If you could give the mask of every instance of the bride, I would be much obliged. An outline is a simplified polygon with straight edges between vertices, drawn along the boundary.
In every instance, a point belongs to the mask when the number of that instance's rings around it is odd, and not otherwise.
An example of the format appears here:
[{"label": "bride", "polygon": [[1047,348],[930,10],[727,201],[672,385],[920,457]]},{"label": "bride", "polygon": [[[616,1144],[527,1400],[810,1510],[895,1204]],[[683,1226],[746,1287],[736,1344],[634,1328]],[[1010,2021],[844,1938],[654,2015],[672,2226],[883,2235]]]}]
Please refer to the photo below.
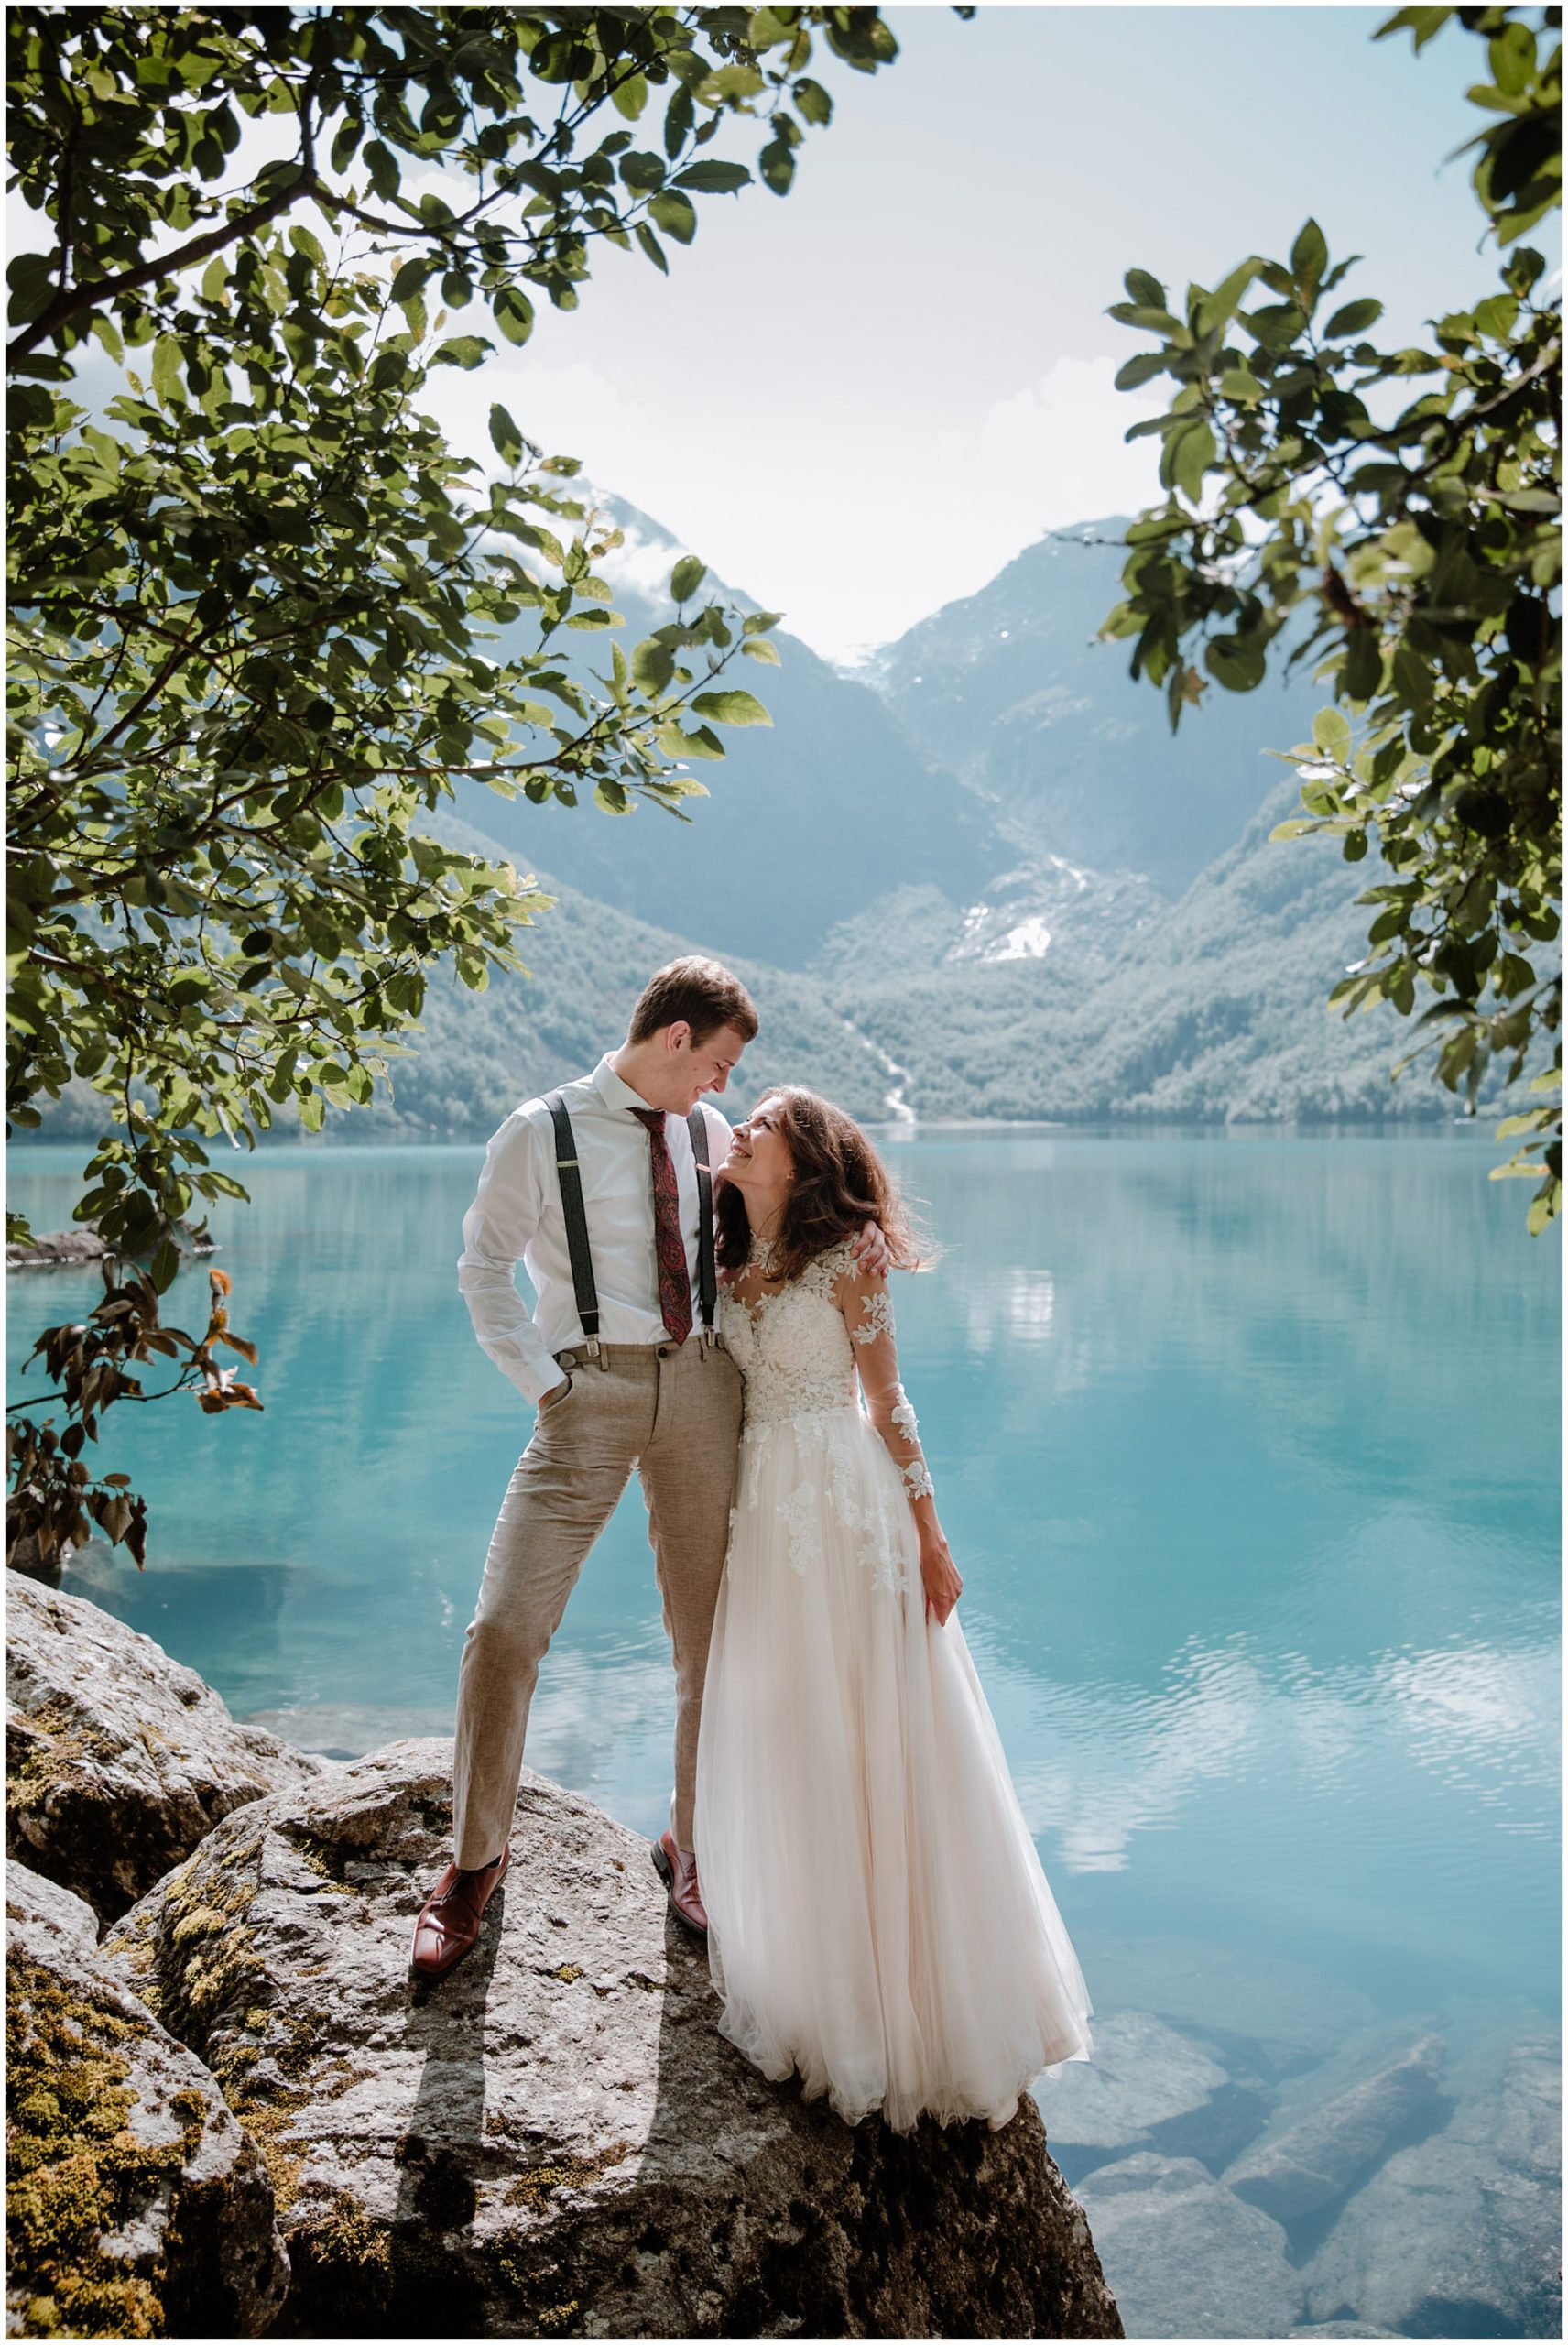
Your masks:
[{"label": "bride", "polygon": [[870,1218],[880,1222],[897,1267],[917,1267],[915,1241],[889,1176],[855,1123],[809,1091],[777,1089],[735,1131],[717,1198],[721,1330],[745,1378],[745,1418],[729,1552],[715,1617],[699,1740],[694,1836],[723,2032],[770,2078],[794,2074],[853,2123],[875,2109],[900,2131],[922,2115],[1006,2123],[1042,2067],[1091,2055],[1087,1991],[1011,1785],[1002,1749],[953,1609],[961,1590],[898,1369],[887,1284],[859,1271],[849,1242]]}]

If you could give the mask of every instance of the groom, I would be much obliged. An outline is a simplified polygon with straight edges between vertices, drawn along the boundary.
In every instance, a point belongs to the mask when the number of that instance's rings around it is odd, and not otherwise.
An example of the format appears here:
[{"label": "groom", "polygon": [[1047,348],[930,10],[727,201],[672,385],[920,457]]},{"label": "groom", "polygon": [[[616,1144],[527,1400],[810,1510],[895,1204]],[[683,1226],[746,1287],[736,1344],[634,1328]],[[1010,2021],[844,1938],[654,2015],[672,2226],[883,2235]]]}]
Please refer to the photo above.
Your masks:
[{"label": "groom", "polygon": [[[695,1932],[707,1928],[691,1840],[696,1747],[710,1632],[725,1557],[741,1414],[740,1374],[713,1329],[713,1227],[710,1175],[728,1153],[729,1126],[702,1096],[722,1092],[759,1021],[746,987],[716,961],[690,955],[658,972],[637,1000],[626,1042],[585,1075],[517,1108],[491,1140],[475,1202],[465,1218],[459,1279],[481,1346],[539,1412],[533,1435],[514,1473],[493,1536],[460,1670],[454,1772],[454,1856],[418,1917],[411,1967],[423,1979],[441,1978],[474,1944],[486,1903],[505,1874],[530,1702],[541,1663],[585,1560],[636,1467],[642,1484],[676,1680],[675,1786],[670,1822],[654,1853],[674,1911]],[[538,1297],[530,1317],[513,1279],[520,1257]],[[868,1267],[877,1268],[881,1233],[870,1224],[860,1243]]]}]

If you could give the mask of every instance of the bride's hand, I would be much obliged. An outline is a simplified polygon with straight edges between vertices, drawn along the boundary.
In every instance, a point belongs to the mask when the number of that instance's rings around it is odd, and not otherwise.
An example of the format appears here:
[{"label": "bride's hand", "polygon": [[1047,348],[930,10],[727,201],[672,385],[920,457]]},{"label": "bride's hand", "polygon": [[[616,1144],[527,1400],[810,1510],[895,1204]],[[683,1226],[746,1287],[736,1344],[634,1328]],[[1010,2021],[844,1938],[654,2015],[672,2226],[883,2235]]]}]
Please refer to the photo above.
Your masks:
[{"label": "bride's hand", "polygon": [[953,1564],[944,1538],[939,1531],[930,1534],[922,1534],[920,1541],[920,1567],[927,1619],[934,1616],[939,1625],[944,1625],[959,1599],[963,1584],[961,1576]]}]

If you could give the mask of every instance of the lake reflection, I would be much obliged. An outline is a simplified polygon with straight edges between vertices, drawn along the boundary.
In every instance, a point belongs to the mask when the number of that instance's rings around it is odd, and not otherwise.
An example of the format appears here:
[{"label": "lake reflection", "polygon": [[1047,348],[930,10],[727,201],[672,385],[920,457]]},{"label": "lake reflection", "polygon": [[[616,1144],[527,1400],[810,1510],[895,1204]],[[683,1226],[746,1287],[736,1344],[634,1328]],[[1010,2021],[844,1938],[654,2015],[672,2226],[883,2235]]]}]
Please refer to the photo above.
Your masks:
[{"label": "lake reflection", "polygon": [[[1292,2085],[1365,2036],[1370,2062],[1390,2030],[1439,2026],[1478,2110],[1529,2029],[1555,2012],[1557,1979],[1557,1240],[1528,1241],[1517,1184],[1486,1182],[1489,1151],[1470,1139],[1299,1140],[992,1134],[920,1138],[894,1153],[946,1250],[932,1275],[898,1284],[901,1358],[965,1589],[963,1616],[1029,1815],[1115,2050],[1119,2013],[1180,2031],[1276,2129],[1289,2118]],[[182,1402],[113,1415],[108,1448],[150,1498],[153,1536],[145,1576],[93,1550],[65,1580],[167,1643],[244,1714],[340,1751],[449,1726],[456,1663],[495,1510],[532,1416],[473,1343],[452,1267],[481,1150],[310,1150],[268,1152],[248,1169],[256,1204],[214,1215],[239,1330],[259,1342],[266,1414],[212,1422]],[[638,1827],[658,1828],[668,1799],[671,1687],[641,1509],[633,1493],[585,1572],[539,1684],[529,1758]],[[1258,2333],[1334,2316],[1336,2286],[1362,2319],[1451,2334],[1533,2334],[1530,2327],[1443,2328],[1436,2265],[1418,2316],[1354,2263],[1354,2211],[1426,2151],[1395,2143],[1321,2238],[1289,2227],[1269,2295],[1237,2297]],[[1066,2076],[1040,2089],[1053,2136],[1073,2177],[1123,2174],[1124,2154],[1186,2155],[1212,2177],[1236,2151],[1211,2131],[1150,2132],[1137,2103],[1147,2048],[1118,2086]],[[1160,2293],[1104,2201],[1108,2271],[1150,2334],[1178,2333],[1192,2309]],[[11,1281],[13,1367],[38,1325],[88,1301],[93,1281],[56,1272]],[[45,1227],[64,1218],[70,1157],[41,1148],[13,1156],[16,1199]],[[1379,2214],[1390,2265],[1440,2253],[1404,2242],[1398,2210]],[[1073,2098],[1092,2089],[1123,2104],[1090,2122]]]}]

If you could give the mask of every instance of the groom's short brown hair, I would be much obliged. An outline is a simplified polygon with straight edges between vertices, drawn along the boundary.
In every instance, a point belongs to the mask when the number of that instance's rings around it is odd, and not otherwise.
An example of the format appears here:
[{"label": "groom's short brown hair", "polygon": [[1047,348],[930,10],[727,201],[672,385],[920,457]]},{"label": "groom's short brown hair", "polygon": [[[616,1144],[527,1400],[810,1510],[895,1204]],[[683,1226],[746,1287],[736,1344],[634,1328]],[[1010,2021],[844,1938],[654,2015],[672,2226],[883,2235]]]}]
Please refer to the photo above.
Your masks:
[{"label": "groom's short brown hair", "polygon": [[677,1021],[690,1025],[693,1042],[700,1043],[722,1026],[731,1026],[749,1042],[760,1026],[757,1012],[744,985],[717,961],[699,954],[679,958],[656,973],[645,987],[634,1009],[628,1033],[629,1042],[639,1042]]}]

